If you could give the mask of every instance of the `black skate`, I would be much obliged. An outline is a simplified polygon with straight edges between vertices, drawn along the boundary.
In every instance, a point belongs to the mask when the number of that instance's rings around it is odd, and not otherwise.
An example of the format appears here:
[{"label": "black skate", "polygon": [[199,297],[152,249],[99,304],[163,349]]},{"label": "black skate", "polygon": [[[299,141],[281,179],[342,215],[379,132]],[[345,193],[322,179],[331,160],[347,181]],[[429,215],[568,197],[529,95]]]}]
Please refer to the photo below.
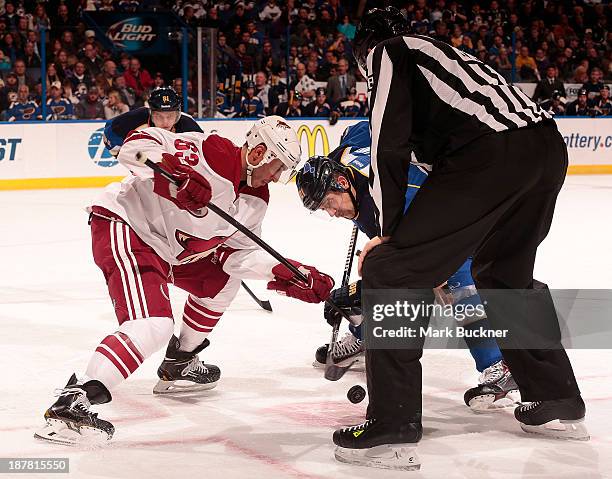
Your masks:
[{"label": "black skate", "polygon": [[180,344],[177,337],[173,335],[168,346],[165,357],[157,372],[160,379],[152,391],[156,394],[188,392],[211,389],[216,386],[220,378],[220,370],[218,366],[201,363],[197,355],[211,343],[207,339],[192,352],[187,352],[179,351]]},{"label": "black skate", "polygon": [[59,444],[69,445],[84,444],[97,444],[111,439],[114,433],[114,426],[109,422],[98,418],[96,413],[92,413],[89,409],[92,404],[103,404],[111,401],[111,394],[103,384],[96,380],[88,381],[82,385],[78,385],[76,375],[72,374],[65,388],[58,391],[59,399],[45,412],[46,426],[34,434],[35,438]]},{"label": "black skate", "polygon": [[517,385],[511,373],[503,360],[502,360],[485,369],[480,376],[479,381],[479,385],[466,391],[464,395],[464,401],[471,409],[478,412],[495,410],[516,405],[520,400],[520,393]]},{"label": "black skate", "polygon": [[574,398],[543,401],[538,401],[521,405],[515,409],[514,414],[517,420],[521,423],[521,427],[525,432],[537,434],[555,438],[588,441],[590,437],[584,424],[585,412],[585,405],[580,395]]},{"label": "black skate", "polygon": [[[365,371],[365,348],[363,342],[348,331],[343,338],[337,342],[335,353],[332,359],[335,365],[342,367],[351,366],[351,370],[360,371]],[[319,368],[325,367],[329,344],[325,344],[317,349],[313,366]]]},{"label": "black skate", "polygon": [[420,470],[420,462],[416,454],[416,446],[422,435],[422,427],[420,423],[382,423],[373,418],[359,425],[344,428],[335,431],[333,435],[333,441],[336,446],[335,457],[338,461],[352,464],[387,469],[410,470]]}]

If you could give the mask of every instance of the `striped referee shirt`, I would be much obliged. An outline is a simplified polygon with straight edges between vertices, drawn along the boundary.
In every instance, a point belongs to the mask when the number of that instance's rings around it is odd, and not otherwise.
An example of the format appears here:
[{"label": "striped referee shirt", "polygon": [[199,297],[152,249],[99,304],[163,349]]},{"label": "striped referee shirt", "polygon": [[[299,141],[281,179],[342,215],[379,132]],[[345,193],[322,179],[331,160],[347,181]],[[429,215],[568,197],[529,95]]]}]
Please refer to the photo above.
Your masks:
[{"label": "striped referee shirt", "polygon": [[370,190],[377,209],[378,220],[383,237],[391,235],[403,214],[408,171],[412,150],[420,161],[435,166],[443,158],[483,135],[530,126],[552,117],[532,101],[518,88],[508,84],[496,71],[472,56],[441,42],[425,36],[405,35],[380,42],[367,58],[368,88],[372,139],[371,148]]}]

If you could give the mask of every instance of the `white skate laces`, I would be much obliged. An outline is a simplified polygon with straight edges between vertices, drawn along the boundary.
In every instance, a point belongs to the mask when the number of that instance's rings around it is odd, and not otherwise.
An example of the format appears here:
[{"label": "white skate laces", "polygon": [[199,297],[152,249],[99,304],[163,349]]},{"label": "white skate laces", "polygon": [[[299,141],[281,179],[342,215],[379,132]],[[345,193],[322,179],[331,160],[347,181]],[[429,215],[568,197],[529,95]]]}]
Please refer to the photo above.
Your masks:
[{"label": "white skate laces", "polygon": [[88,414],[92,414],[90,411],[91,404],[84,390],[80,388],[61,388],[55,390],[55,397],[61,397],[73,394],[76,394],[76,398],[72,401],[69,407],[70,410],[76,410],[83,413]]},{"label": "white skate laces", "polygon": [[479,385],[490,384],[494,383],[498,381],[503,377],[506,372],[506,368],[502,359],[487,368],[483,371],[479,377],[478,381]]},{"label": "white skate laces", "polygon": [[351,333],[347,332],[343,338],[337,343],[333,356],[340,357],[352,355],[360,351],[361,347],[361,341],[357,338]]},{"label": "white skate laces", "polygon": [[189,376],[196,377],[200,374],[204,374],[208,373],[208,369],[204,365],[199,359],[197,354],[186,366],[181,373],[182,376]]},{"label": "white skate laces", "polygon": [[520,409],[525,412],[534,409],[541,404],[541,401],[534,401],[536,402],[532,402],[526,405],[522,405],[521,404]]},{"label": "white skate laces", "polygon": [[374,419],[368,419],[363,423],[345,428],[344,431],[348,432],[352,432],[364,429],[366,428],[376,420]]}]

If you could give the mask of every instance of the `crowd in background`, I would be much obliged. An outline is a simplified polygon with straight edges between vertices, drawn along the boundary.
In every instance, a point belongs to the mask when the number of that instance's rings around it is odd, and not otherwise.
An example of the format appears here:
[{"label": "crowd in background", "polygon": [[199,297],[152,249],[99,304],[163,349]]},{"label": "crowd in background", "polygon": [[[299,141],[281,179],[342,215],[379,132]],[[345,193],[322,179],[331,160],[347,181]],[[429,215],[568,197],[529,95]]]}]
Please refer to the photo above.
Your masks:
[{"label": "crowd in background", "polygon": [[[158,0],[0,1],[0,109],[3,121],[42,119],[42,101],[46,103],[47,119],[107,119],[146,103],[150,90],[167,84],[182,92],[178,54],[161,63],[156,57],[135,56],[104,48],[82,18],[85,11],[172,11],[190,28],[216,28],[216,79],[218,84],[215,106],[217,116],[257,117],[274,113],[286,116],[316,116],[334,118],[367,114],[363,80],[352,58],[351,43],[360,15],[368,8],[384,6],[391,2],[360,0],[260,0],[256,1],[204,0],[170,1]],[[611,7],[606,2],[579,0],[486,0],[480,1],[414,0],[392,2],[407,15],[413,33],[427,35],[448,43],[482,60],[509,81],[538,82],[533,98],[555,115],[599,116],[612,114],[607,83],[612,79],[612,56]],[[192,82],[196,78],[194,52],[189,52],[188,111],[195,115],[198,104]],[[565,83],[582,85],[574,102],[566,102]],[[46,58],[41,60],[41,29],[47,29]],[[204,93],[205,114],[212,114],[208,91]],[[46,78],[41,79],[41,62],[46,62]],[[46,84],[47,98],[41,99],[43,80]]]}]

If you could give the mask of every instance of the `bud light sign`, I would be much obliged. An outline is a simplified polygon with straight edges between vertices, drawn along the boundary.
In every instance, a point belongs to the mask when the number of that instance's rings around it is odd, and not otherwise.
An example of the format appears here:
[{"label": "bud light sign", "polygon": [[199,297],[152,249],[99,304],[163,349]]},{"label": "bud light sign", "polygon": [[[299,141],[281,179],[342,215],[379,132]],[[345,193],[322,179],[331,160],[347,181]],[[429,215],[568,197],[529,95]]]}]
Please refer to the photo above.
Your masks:
[{"label": "bud light sign", "polygon": [[169,52],[169,38],[173,37],[172,33],[179,31],[184,25],[175,14],[168,12],[163,14],[153,13],[132,14],[109,12],[83,12],[83,17],[86,21],[97,33],[97,37],[108,49],[124,51],[147,55],[163,54]]},{"label": "bud light sign", "polygon": [[159,27],[148,18],[138,17],[131,17],[113,24],[108,28],[106,35],[113,43],[118,48],[129,51],[137,51],[151,47],[155,42],[159,34]]}]

